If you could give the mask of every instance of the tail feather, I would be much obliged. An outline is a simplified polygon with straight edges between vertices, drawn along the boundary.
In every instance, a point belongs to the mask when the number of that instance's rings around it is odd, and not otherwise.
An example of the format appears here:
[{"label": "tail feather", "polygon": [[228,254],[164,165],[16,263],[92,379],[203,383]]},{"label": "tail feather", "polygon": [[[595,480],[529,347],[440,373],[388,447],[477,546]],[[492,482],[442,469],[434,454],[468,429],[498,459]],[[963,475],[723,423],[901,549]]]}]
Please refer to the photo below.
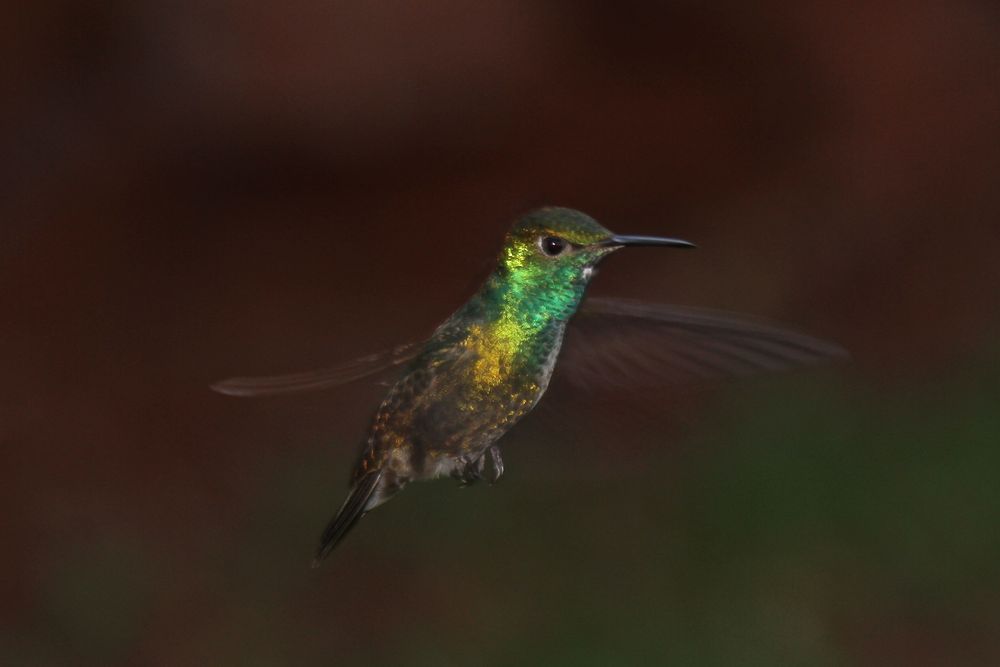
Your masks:
[{"label": "tail feather", "polygon": [[312,567],[318,567],[321,562],[366,512],[366,507],[369,500],[375,491],[382,475],[382,471],[372,471],[367,474],[356,483],[349,496],[333,519],[328,524],[321,537],[319,546]]}]

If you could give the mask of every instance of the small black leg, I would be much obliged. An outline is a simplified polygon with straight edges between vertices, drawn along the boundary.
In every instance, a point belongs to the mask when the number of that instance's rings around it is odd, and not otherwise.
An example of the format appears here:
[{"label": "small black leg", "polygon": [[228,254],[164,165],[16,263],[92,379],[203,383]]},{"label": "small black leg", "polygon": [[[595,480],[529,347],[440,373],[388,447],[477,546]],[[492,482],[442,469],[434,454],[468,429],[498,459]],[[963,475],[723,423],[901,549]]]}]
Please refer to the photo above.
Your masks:
[{"label": "small black leg", "polygon": [[485,460],[483,455],[472,461],[468,456],[459,457],[459,464],[451,475],[460,481],[462,486],[468,486],[477,482],[482,479],[485,466]]}]

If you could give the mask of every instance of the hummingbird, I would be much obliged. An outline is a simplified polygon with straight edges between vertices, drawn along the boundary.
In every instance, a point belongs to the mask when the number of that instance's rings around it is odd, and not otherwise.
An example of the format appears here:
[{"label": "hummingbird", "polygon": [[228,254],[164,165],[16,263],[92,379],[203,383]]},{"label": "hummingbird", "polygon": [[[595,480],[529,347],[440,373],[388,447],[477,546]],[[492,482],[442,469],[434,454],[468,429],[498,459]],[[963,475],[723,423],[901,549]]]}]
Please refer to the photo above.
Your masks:
[{"label": "hummingbird", "polygon": [[[506,235],[496,266],[480,288],[422,343],[403,345],[324,370],[271,377],[236,377],[211,385],[216,392],[237,396],[255,396],[322,389],[364,378],[394,368],[403,368],[376,411],[351,477],[349,495],[322,533],[314,561],[317,566],[365,514],[387,501],[412,482],[450,476],[466,486],[484,479],[494,485],[505,471],[498,441],[535,407],[546,391],[558,362],[585,376],[587,382],[605,381],[616,369],[632,380],[641,373],[672,379],[734,375],[782,369],[846,357],[846,351],[834,344],[729,313],[609,298],[588,300],[581,309],[585,291],[602,259],[621,249],[634,247],[695,248],[693,243],[675,238],[615,234],[584,213],[569,208],[546,207],[519,218]],[[566,361],[560,361],[567,325],[581,329],[575,345],[584,351],[566,350]]]}]

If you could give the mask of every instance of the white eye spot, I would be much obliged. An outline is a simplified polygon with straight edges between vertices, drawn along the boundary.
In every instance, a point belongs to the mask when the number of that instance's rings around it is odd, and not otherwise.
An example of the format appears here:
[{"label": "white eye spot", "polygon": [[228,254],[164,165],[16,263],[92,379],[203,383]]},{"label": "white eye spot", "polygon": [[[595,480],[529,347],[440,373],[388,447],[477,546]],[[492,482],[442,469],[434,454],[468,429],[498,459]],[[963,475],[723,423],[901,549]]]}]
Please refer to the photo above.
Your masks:
[{"label": "white eye spot", "polygon": [[593,275],[595,270],[594,267],[588,267],[584,268],[582,273],[584,280],[590,280]]}]

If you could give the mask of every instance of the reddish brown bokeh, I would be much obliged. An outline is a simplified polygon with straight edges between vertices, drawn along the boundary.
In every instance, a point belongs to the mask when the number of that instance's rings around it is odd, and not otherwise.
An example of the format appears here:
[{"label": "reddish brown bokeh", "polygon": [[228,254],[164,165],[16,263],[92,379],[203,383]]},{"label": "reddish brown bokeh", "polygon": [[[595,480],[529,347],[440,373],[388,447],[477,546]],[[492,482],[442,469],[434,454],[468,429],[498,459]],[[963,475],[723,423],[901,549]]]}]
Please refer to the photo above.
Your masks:
[{"label": "reddish brown bokeh", "polygon": [[[327,609],[318,594],[290,594],[282,610],[263,620],[234,618],[229,596],[214,577],[232,551],[252,543],[249,518],[270,496],[271,470],[292,461],[332,461],[330,507],[291,521],[301,530],[302,564],[307,563],[314,519],[331,507],[379,389],[251,405],[207,393],[210,381],[237,373],[285,372],[320,365],[422,336],[469,293],[488,268],[506,226],[518,214],[543,203],[577,207],[619,232],[668,234],[696,240],[699,252],[667,257],[648,252],[616,257],[603,268],[595,292],[751,311],[839,340],[853,351],[862,381],[890,389],[945,372],[995,341],[1000,304],[1000,10],[995,2],[767,2],[753,10],[740,3],[422,2],[409,6],[377,2],[70,3],[47,0],[3,11],[3,195],[0,199],[0,300],[6,320],[0,334],[0,494],[6,507],[0,621],[16,636],[44,645],[55,572],[111,535],[129,537],[155,574],[141,630],[118,660],[192,665],[204,660],[212,629],[250,624],[312,646],[338,645],[360,652],[371,623],[406,637],[407,613],[436,615],[458,634],[465,619],[452,603],[488,588],[470,568],[442,586],[406,554],[382,554],[366,568],[392,570],[419,605],[361,610],[329,639],[317,639]],[[947,657],[910,646],[928,634],[936,651],[971,644],[977,655],[996,649],[928,617],[897,616],[892,608],[873,612],[873,625],[893,618],[883,643],[848,625],[837,638],[848,655],[867,664],[945,664]],[[338,595],[364,597],[362,584],[338,582]],[[372,548],[345,555],[338,567],[351,568]],[[56,636],[42,662],[65,655]]]}]

